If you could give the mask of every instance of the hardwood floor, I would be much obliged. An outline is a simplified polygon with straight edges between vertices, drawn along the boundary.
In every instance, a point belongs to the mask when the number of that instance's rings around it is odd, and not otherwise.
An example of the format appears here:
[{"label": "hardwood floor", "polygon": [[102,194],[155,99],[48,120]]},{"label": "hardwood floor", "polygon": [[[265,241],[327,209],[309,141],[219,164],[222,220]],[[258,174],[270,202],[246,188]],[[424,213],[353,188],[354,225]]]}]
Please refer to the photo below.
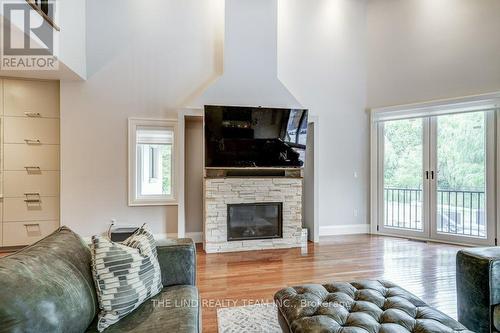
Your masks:
[{"label": "hardwood floor", "polygon": [[202,299],[203,332],[217,332],[216,307],[237,306],[258,302],[272,302],[274,293],[283,287],[307,283],[321,283],[331,281],[349,281],[359,279],[385,279],[398,284],[421,298],[429,304],[456,318],[455,255],[460,247],[434,243],[426,243],[397,238],[363,235],[339,236],[322,241],[320,245],[309,244],[307,254],[302,255],[299,249],[261,251],[220,254],[207,254],[199,247],[197,258],[198,262],[198,272],[197,281]]}]

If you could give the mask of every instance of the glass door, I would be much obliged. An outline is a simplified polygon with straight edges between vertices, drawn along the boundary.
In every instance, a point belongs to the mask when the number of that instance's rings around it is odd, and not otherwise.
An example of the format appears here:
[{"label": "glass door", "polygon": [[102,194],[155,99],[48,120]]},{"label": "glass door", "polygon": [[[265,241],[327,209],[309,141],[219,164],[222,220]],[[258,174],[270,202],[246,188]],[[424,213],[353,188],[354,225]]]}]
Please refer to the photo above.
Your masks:
[{"label": "glass door", "polygon": [[382,152],[379,162],[379,169],[382,173],[379,177],[379,197],[383,198],[379,220],[384,222],[379,224],[379,231],[387,233],[413,237],[428,237],[427,206],[428,184],[425,180],[428,175],[428,119],[404,119],[384,122],[379,128],[379,148]]},{"label": "glass door", "polygon": [[491,245],[495,243],[495,186],[494,111],[485,111],[418,118],[386,121],[378,125],[378,198],[384,198],[379,201],[378,211],[379,217],[378,230],[383,233],[417,238],[483,245]]},{"label": "glass door", "polygon": [[434,149],[431,150],[431,171],[431,194],[431,238],[441,240],[484,245],[494,243],[494,213],[487,207],[494,207],[494,196],[492,191],[494,187],[493,160],[494,152],[493,133],[494,115],[490,112],[475,112],[471,113],[454,114],[435,117],[431,120],[431,144]]}]

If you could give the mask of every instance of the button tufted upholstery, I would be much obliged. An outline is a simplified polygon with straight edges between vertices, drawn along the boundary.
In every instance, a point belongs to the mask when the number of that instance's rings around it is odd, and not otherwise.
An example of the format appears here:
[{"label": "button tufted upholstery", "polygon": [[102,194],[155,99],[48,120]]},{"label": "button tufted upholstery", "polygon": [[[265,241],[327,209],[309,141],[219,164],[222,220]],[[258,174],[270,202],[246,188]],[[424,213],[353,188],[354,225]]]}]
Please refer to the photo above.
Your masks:
[{"label": "button tufted upholstery", "polygon": [[445,333],[449,332],[472,333],[461,324],[439,311],[430,307],[417,297],[394,284],[384,281],[371,280],[348,283],[343,282],[320,285],[314,284],[285,288],[275,294],[274,298],[279,310],[278,314],[280,323],[284,332],[303,333],[401,333]]}]

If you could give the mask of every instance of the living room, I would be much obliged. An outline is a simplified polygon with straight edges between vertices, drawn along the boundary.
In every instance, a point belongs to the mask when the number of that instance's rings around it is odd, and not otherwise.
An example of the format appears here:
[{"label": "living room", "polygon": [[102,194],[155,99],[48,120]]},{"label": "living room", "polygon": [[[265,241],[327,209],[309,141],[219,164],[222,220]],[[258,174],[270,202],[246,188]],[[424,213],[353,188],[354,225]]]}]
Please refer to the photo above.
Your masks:
[{"label": "living room", "polygon": [[205,332],[500,332],[500,302],[497,298],[500,222],[498,175],[500,163],[498,136],[500,132],[500,2],[496,0],[197,0],[99,1],[4,0],[1,5],[2,31],[0,89],[0,332],[135,332],[152,331]]}]

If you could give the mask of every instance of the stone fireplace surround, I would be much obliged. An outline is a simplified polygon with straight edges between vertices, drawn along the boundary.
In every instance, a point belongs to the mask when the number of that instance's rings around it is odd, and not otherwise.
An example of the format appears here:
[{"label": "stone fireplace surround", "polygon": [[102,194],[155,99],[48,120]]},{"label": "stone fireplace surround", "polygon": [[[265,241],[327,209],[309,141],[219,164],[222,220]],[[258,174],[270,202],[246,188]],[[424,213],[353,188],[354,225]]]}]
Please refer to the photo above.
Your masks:
[{"label": "stone fireplace surround", "polygon": [[[204,249],[208,253],[241,251],[301,247],[302,217],[302,196],[303,178],[275,177],[205,177],[204,182]],[[267,202],[283,202],[283,238],[249,240],[227,241],[227,205],[243,203],[264,203]]]}]

